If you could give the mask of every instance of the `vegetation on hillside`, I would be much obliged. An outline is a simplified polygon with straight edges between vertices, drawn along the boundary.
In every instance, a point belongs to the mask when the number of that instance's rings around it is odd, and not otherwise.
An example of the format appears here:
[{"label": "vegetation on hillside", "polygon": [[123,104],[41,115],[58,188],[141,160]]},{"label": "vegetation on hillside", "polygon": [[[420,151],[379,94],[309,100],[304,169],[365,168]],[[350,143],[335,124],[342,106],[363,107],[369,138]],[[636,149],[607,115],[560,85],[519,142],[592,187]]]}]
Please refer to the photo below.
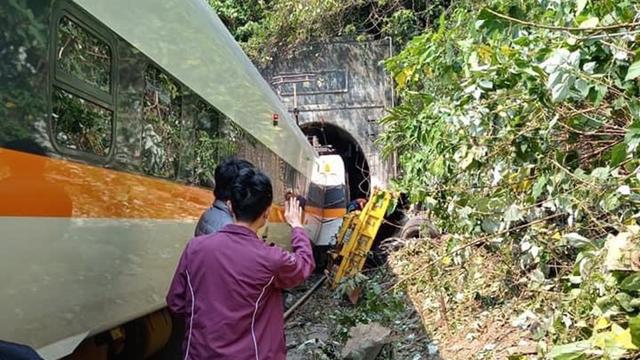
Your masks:
[{"label": "vegetation on hillside", "polygon": [[269,61],[276,51],[279,55],[286,54],[297,45],[305,42],[325,39],[341,36],[362,39],[370,37],[376,38],[391,37],[400,46],[432,23],[447,5],[449,1],[437,1],[433,2],[409,0],[302,0],[298,1],[284,0],[208,0],[210,5],[217,13],[246,52],[257,64],[262,65]]},{"label": "vegetation on hillside", "polygon": [[[395,79],[401,102],[384,121],[387,130],[379,141],[387,153],[398,151],[403,174],[396,186],[427,206],[439,227],[447,233],[446,245],[425,254],[430,260],[407,276],[408,283],[424,283],[426,275],[436,276],[450,264],[471,266],[480,251],[488,250],[500,273],[498,289],[492,293],[498,302],[522,297],[539,323],[536,336],[545,344],[572,343],[561,347],[540,349],[559,359],[576,359],[597,356],[618,358],[640,347],[640,321],[637,301],[640,273],[604,270],[635,269],[635,263],[619,264],[621,259],[608,257],[605,245],[632,243],[639,231],[636,219],[640,214],[640,181],[638,149],[640,142],[639,62],[637,37],[639,4],[632,1],[509,1],[457,2],[449,14],[440,18],[439,26],[412,39],[401,53],[386,62]],[[464,270],[457,278],[441,282],[430,281],[451,303],[475,295],[468,290],[479,278],[491,275]]]}]

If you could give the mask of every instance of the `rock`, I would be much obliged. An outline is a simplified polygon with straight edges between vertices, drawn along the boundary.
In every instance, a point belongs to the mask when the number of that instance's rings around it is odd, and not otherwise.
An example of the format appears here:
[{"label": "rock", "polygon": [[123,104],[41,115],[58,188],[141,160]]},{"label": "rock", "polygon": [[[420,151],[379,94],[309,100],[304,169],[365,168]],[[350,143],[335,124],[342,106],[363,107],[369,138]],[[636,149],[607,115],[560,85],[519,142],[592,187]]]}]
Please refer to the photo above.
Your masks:
[{"label": "rock", "polygon": [[637,226],[629,226],[628,228],[630,231],[618,233],[616,236],[608,235],[605,245],[607,251],[607,255],[605,261],[605,267],[607,271],[640,271],[640,252],[637,251],[639,243],[637,234],[639,230]]},{"label": "rock", "polygon": [[315,339],[322,342],[327,342],[329,339],[330,330],[324,325],[315,324],[310,326],[309,325],[307,337],[310,339]]},{"label": "rock", "polygon": [[516,346],[507,349],[509,356],[517,356],[528,355],[537,354],[537,345],[534,343],[522,343],[522,342]]},{"label": "rock", "polygon": [[375,359],[382,349],[384,345],[390,342],[391,330],[377,323],[372,323],[368,324],[360,324],[350,329],[349,334],[349,339],[344,347],[342,351],[342,358],[350,360],[371,360]]},{"label": "rock", "polygon": [[284,304],[284,308],[287,309],[288,309],[297,301],[295,297],[291,292],[287,291],[285,291],[284,293],[283,291]]}]

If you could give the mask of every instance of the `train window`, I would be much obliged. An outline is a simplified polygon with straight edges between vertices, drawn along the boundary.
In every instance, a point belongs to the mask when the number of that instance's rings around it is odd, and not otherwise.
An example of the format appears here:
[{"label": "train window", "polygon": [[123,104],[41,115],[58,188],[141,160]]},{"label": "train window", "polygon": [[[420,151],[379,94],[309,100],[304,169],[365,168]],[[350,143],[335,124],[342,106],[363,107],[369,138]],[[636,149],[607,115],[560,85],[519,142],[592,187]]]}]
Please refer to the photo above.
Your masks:
[{"label": "train window", "polygon": [[111,150],[112,139],[113,112],[89,101],[58,88],[54,86],[53,95],[52,127],[55,143],[60,146],[72,150],[90,153],[100,156],[107,156]]},{"label": "train window", "polygon": [[142,132],[143,156],[143,171],[148,174],[168,178],[174,178],[178,168],[180,145],[182,130],[182,98],[180,92],[180,87],[176,81],[155,67],[149,65],[145,72],[145,84],[143,117],[144,123]]},{"label": "train window", "polygon": [[204,133],[211,137],[217,136],[219,125],[224,116],[219,111],[208,104],[201,100],[196,102],[195,109],[196,107],[195,119],[196,123],[195,124],[196,130]]},{"label": "train window", "polygon": [[190,183],[202,186],[211,186],[215,168],[225,157],[233,153],[233,138],[224,135],[223,130],[225,120],[225,116],[213,106],[198,98],[191,108],[193,112],[193,138],[189,140],[189,146],[182,151],[181,167],[182,167],[180,178]]},{"label": "train window", "polygon": [[76,22],[67,16],[61,16],[59,23],[57,40],[56,63],[57,69],[85,82],[105,92],[110,92],[112,79],[111,74],[112,54],[111,49],[108,44],[86,30]]}]

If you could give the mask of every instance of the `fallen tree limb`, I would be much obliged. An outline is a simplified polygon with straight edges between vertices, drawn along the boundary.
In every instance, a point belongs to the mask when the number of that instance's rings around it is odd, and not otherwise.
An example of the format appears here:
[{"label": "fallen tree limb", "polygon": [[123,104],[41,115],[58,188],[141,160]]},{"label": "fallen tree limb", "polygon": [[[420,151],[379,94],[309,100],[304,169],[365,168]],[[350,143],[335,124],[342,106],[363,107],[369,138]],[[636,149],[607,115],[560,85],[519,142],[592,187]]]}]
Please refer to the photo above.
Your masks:
[{"label": "fallen tree limb", "polygon": [[424,265],[407,276],[398,281],[384,292],[385,294],[395,289],[403,283],[419,274],[440,261],[445,257],[459,252],[467,248],[486,243],[489,239],[526,228],[533,225],[544,222],[562,215],[564,214],[554,214],[549,216],[507,229],[491,235],[482,237],[464,245],[462,245],[438,257],[432,261]]}]

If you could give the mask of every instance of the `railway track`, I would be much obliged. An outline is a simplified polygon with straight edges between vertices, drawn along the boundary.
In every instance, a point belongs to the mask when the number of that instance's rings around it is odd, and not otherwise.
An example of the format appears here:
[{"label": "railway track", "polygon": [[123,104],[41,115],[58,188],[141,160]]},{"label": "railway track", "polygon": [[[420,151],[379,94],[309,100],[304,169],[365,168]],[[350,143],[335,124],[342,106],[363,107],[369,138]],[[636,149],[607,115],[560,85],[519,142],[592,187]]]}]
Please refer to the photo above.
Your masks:
[{"label": "railway track", "polygon": [[295,289],[289,290],[285,292],[285,312],[284,316],[285,322],[301,307],[305,304],[318,289],[320,289],[327,279],[327,276],[323,274],[313,274],[303,285]]}]

